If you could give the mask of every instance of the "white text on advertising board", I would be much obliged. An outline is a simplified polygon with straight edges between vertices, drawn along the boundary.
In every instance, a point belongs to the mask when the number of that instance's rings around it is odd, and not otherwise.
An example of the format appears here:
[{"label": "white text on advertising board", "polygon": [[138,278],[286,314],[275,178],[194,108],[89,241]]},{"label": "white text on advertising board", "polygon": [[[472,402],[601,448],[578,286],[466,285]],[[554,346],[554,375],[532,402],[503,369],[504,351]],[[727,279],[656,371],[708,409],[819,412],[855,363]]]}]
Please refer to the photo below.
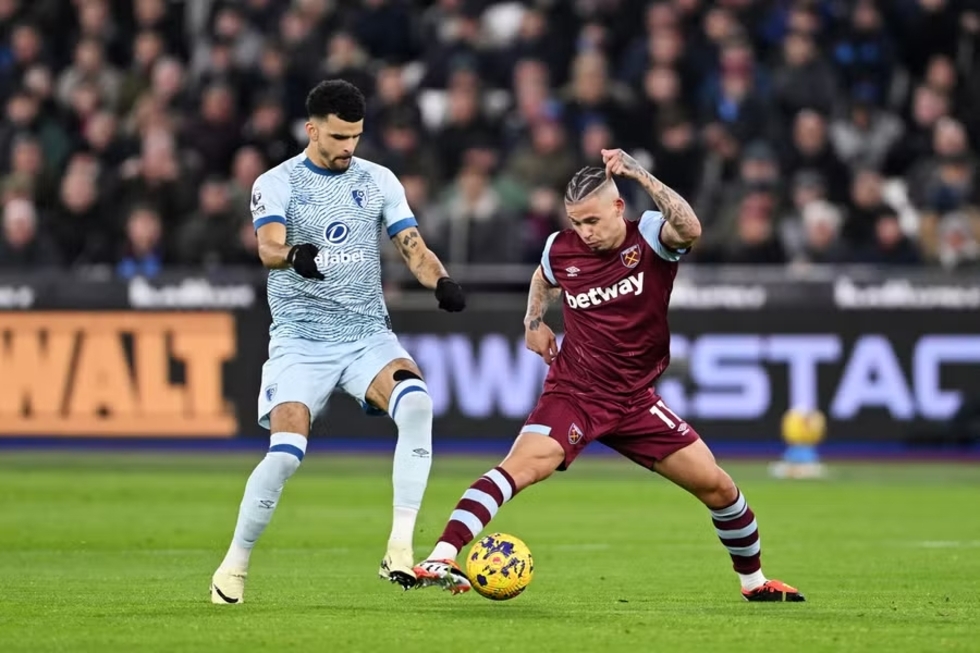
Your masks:
[{"label": "white text on advertising board", "polygon": [[[880,335],[865,335],[848,344],[837,334],[706,334],[692,339],[675,333],[672,338],[672,354],[675,364],[688,363],[689,383],[667,376],[657,386],[666,403],[685,417],[721,420],[752,420],[789,406],[773,406],[773,383],[787,381],[790,407],[819,407],[835,420],[851,420],[866,410],[884,410],[895,420],[927,419],[940,420],[951,418],[963,403],[963,388],[944,387],[941,382],[943,371],[955,365],[973,365],[980,379],[980,335],[923,335],[907,350],[897,349],[889,339]],[[475,340],[463,335],[404,335],[401,339],[423,369],[437,416],[454,409],[468,418],[504,417],[521,419],[534,407],[547,370],[540,358],[525,349],[522,339],[493,334]],[[833,364],[832,392],[822,397],[817,375]],[[778,381],[772,371],[782,366]],[[903,369],[902,360],[910,361],[909,370]]]}]

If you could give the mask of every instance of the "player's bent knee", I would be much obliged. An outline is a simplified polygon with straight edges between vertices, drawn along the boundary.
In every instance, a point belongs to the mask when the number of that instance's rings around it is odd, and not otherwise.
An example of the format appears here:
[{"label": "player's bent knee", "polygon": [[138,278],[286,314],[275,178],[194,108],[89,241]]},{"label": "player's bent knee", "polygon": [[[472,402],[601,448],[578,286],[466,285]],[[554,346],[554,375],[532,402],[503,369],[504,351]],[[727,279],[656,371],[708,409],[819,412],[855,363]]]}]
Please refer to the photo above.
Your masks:
[{"label": "player's bent knee", "polygon": [[267,455],[275,464],[279,470],[279,474],[283,479],[287,479],[297,471],[306,453],[307,440],[302,434],[286,432],[274,432],[270,438],[270,445]]},{"label": "player's bent knee", "polygon": [[729,506],[737,500],[739,491],[732,478],[721,467],[716,467],[711,482],[705,484],[702,490],[697,493],[702,502],[710,508],[719,508]]},{"label": "player's bent knee", "polygon": [[425,420],[431,421],[433,414],[433,405],[430,395],[422,387],[418,391],[410,392],[406,392],[397,399],[397,403],[393,407],[392,419],[398,424],[402,422]]},{"label": "player's bent knee", "polygon": [[513,478],[518,489],[543,481],[552,475],[563,461],[565,456],[563,448],[550,437],[531,432],[525,432],[520,435],[510,453],[501,465]]},{"label": "player's bent knee", "polygon": [[270,432],[275,433],[282,432],[297,433],[305,437],[309,435],[310,421],[310,410],[305,404],[298,402],[287,402],[275,406],[270,413]]}]

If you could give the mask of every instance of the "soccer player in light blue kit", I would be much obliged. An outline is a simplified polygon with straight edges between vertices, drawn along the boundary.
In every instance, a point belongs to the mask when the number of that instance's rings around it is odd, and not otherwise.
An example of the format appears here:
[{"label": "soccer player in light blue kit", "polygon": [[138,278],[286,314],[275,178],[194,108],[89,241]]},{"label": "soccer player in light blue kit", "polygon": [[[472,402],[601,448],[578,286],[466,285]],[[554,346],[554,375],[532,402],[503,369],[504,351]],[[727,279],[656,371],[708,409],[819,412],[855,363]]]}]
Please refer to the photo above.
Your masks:
[{"label": "soccer player in light blue kit", "polygon": [[231,546],[211,581],[212,603],[241,604],[251,551],[270,520],[286,483],[304,458],[311,424],[337,386],[361,402],[367,411],[390,416],[399,429],[392,474],[394,494],[393,525],[379,575],[407,589],[415,586],[413,532],[431,468],[432,403],[417,365],[394,336],[382,293],[380,251],[382,232],[390,237],[420,284],[434,290],[440,309],[455,312],[465,308],[464,294],[422,239],[400,183],[388,168],[352,156],[364,127],[365,99],[356,87],[339,79],[316,85],[307,98],[309,145],[303,153],[260,175],[253,187],[251,207],[262,263],[269,269],[268,296],[273,319],[268,360],[264,365],[258,405],[259,423],[271,431],[270,450],[248,479]]}]

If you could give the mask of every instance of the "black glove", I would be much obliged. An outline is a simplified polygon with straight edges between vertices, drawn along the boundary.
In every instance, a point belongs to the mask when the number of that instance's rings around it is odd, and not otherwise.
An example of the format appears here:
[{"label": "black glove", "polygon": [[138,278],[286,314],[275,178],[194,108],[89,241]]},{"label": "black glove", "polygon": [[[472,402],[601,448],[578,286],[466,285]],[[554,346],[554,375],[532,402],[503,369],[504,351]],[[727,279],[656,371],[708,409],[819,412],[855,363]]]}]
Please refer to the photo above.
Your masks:
[{"label": "black glove", "polygon": [[324,276],[318,269],[316,259],[319,249],[314,244],[301,244],[292,246],[287,256],[287,261],[297,273],[306,278],[313,279],[324,280]]},{"label": "black glove", "polygon": [[465,298],[461,286],[449,277],[443,277],[438,280],[435,295],[439,303],[439,308],[449,312],[460,312],[465,308],[466,304]]}]

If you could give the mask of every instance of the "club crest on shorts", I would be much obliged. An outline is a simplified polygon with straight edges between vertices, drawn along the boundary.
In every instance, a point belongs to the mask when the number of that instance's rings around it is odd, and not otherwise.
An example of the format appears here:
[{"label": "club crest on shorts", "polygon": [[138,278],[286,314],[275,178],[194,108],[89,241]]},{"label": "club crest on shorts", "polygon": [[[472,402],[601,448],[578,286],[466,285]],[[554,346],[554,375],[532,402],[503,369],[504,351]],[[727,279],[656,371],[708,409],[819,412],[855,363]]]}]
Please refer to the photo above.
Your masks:
[{"label": "club crest on shorts", "polygon": [[266,387],[264,392],[266,397],[268,401],[272,401],[277,391],[277,384],[273,384]]},{"label": "club crest on shorts", "polygon": [[352,196],[354,201],[360,208],[364,208],[367,203],[367,195],[365,190],[361,189],[354,189],[352,192]]},{"label": "club crest on shorts", "polygon": [[635,268],[640,262],[640,252],[639,245],[632,245],[620,253],[622,264],[629,269]]},{"label": "club crest on shorts", "polygon": [[572,423],[569,429],[568,434],[568,440],[570,444],[574,445],[578,443],[583,437],[583,433],[581,429],[574,423]]}]

